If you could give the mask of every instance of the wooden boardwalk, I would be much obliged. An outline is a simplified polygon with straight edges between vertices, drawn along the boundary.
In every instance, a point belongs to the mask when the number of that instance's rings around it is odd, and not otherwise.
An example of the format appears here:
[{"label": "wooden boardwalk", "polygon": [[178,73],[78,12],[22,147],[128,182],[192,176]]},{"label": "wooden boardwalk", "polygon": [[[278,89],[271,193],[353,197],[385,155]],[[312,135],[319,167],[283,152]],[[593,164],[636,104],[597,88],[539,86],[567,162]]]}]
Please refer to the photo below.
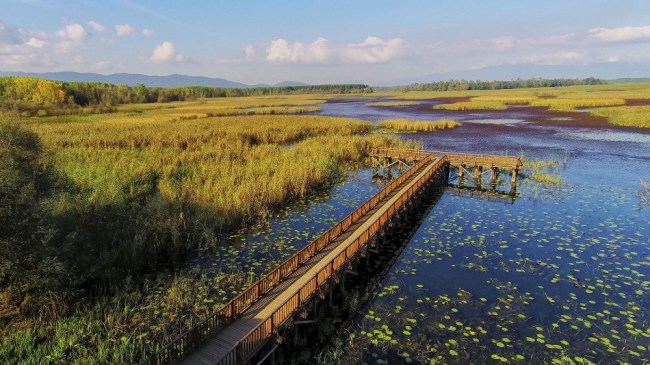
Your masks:
[{"label": "wooden boardwalk", "polygon": [[515,194],[519,171],[524,165],[519,157],[479,154],[462,154],[449,152],[421,150],[415,149],[381,148],[374,148],[371,153],[373,160],[373,167],[376,169],[380,168],[389,169],[396,164],[401,172],[404,167],[408,167],[427,156],[432,155],[440,157],[445,157],[457,173],[459,179],[459,183],[462,187],[465,177],[469,177],[475,182],[475,186],[480,189],[482,184],[484,173],[489,174],[489,181],[491,185],[495,185],[501,172],[506,171],[510,173],[511,194]]},{"label": "wooden boardwalk", "polygon": [[[400,214],[417,202],[420,195],[431,185],[445,187],[449,176],[450,159],[445,155],[412,150],[395,151],[389,152],[414,160],[413,166],[349,215],[252,285],[210,317],[199,323],[145,361],[147,365],[180,364],[187,365],[244,364],[253,359],[264,345],[277,336],[279,330],[287,320],[291,319],[316,295],[324,293],[324,288],[333,280],[337,280],[351,262],[362,254],[372,240],[377,238]],[[377,151],[385,154],[390,151]]]}]

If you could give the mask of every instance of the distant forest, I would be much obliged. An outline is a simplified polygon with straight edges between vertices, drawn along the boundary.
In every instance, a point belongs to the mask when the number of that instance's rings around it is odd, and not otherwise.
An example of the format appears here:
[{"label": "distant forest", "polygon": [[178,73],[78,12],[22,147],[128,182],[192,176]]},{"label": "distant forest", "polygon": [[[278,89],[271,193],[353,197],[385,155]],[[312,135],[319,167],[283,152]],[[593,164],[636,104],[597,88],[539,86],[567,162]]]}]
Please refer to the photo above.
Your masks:
[{"label": "distant forest", "polygon": [[147,87],[141,84],[133,86],[94,82],[65,82],[27,77],[0,77],[0,108],[6,112],[11,111],[26,115],[46,115],[76,113],[85,108],[91,112],[111,112],[114,106],[122,104],[164,102],[190,100],[202,98],[256,96],[291,94],[334,94],[369,93],[373,91],[368,85],[358,84],[345,84],[290,86],[258,87],[244,88],[227,88],[198,86],[176,87]]},{"label": "distant forest", "polygon": [[[232,88],[198,86],[176,87],[147,87],[141,84],[133,86],[94,82],[65,82],[27,77],[0,77],[0,112],[18,114],[25,116],[40,116],[62,114],[73,114],[81,112],[92,113],[110,112],[115,110],[115,106],[123,104],[165,102],[192,100],[202,98],[235,97],[294,94],[339,94],[372,93],[374,89],[364,84],[345,84]],[[502,81],[481,81],[455,80],[430,83],[419,83],[406,86],[381,89],[408,91],[443,91],[486,90],[551,87],[606,84],[604,80],[593,78],[585,79],[537,79]]]},{"label": "distant forest", "polygon": [[608,83],[604,80],[591,77],[584,79],[567,79],[563,78],[551,79],[521,79],[506,81],[457,80],[433,82],[434,83],[417,83],[405,86],[401,86],[387,89],[406,91],[452,91],[475,90],[492,90],[507,89],[530,88],[558,87],[580,85],[598,85]]}]

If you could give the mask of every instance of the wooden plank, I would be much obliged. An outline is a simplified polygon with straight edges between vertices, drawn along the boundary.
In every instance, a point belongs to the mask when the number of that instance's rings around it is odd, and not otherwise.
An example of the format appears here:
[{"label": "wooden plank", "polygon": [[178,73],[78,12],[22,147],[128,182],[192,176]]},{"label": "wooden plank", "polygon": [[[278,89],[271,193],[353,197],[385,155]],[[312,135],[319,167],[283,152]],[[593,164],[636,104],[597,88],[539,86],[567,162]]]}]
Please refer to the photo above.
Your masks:
[{"label": "wooden plank", "polygon": [[[417,174],[413,174],[407,179],[402,181],[402,186],[391,191],[384,202],[367,213],[346,234],[330,244],[327,249],[313,257],[305,265],[289,276],[285,282],[281,283],[269,292],[263,303],[257,302],[247,310],[246,318],[236,320],[219,334],[217,338],[225,339],[232,343],[244,340],[249,334],[257,338],[257,333],[259,326],[276,313],[282,318],[290,318],[294,311],[300,307],[297,302],[293,302],[296,298],[296,294],[310,282],[312,278],[325,272],[328,278],[332,273],[328,265],[351,245],[355,243],[363,236],[364,239],[368,237],[367,231],[387,212],[393,210],[393,204],[401,200],[403,195],[410,191],[414,185],[419,183],[420,179],[435,166],[439,160],[434,160],[427,165]],[[214,346],[214,341],[210,341],[210,343],[180,363],[189,364],[202,353],[210,353],[210,345]],[[255,340],[250,346],[254,346],[261,341]],[[270,302],[265,302],[268,297]],[[224,343],[217,340],[218,344]],[[269,331],[262,331],[261,334]]]}]

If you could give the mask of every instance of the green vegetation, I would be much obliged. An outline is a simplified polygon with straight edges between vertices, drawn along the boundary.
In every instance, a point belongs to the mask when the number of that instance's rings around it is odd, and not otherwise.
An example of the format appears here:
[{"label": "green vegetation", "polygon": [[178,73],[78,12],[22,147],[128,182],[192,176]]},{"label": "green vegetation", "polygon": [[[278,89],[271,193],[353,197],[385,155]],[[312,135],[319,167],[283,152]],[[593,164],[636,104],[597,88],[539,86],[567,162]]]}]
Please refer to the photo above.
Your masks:
[{"label": "green vegetation", "polygon": [[418,102],[400,101],[389,101],[387,102],[376,102],[366,103],[366,106],[381,107],[397,107],[410,106],[414,106],[419,104]]},{"label": "green vegetation", "polygon": [[616,107],[598,108],[590,111],[591,114],[607,118],[611,124],[630,127],[650,128],[650,106],[620,106]]},{"label": "green vegetation", "polygon": [[511,89],[534,88],[541,88],[558,87],[578,85],[599,85],[607,83],[603,80],[592,78],[584,79],[535,79],[503,81],[460,80],[442,81],[431,83],[418,83],[399,87],[398,89],[403,92],[414,91],[454,91],[477,90],[494,90]]},{"label": "green vegetation", "polygon": [[462,125],[458,121],[452,120],[422,121],[415,121],[404,119],[395,119],[393,120],[383,120],[379,122],[379,127],[381,128],[399,132],[429,132],[437,130],[454,128]]},{"label": "green vegetation", "polygon": [[554,98],[536,99],[530,102],[530,106],[543,106],[553,111],[573,111],[582,108],[594,108],[598,107],[624,105],[626,100],[620,98],[610,99],[578,99],[561,97],[559,98]]},{"label": "green vegetation", "polygon": [[463,90],[441,91],[412,91],[399,95],[381,94],[392,98],[415,99],[422,100],[440,98],[457,98],[459,101],[435,105],[433,109],[462,111],[467,110],[504,110],[510,105],[528,105],[538,107],[545,107],[552,111],[571,112],[587,109],[593,115],[607,118],[611,124],[623,126],[649,128],[648,109],[650,105],[650,83],[625,83],[623,84],[603,84],[572,86],[559,88],[545,88],[494,90]]},{"label": "green vegetation", "polygon": [[191,269],[175,269],[173,277],[160,268],[175,268],[191,250],[216,250],[228,232],[265,219],[287,202],[305,197],[337,179],[344,167],[360,162],[372,147],[394,144],[392,137],[368,134],[371,124],[343,118],[283,115],[212,117],[238,111],[249,112],[302,109],[315,102],[299,96],[201,100],[163,104],[136,104],[117,107],[115,113],[15,119],[1,124],[0,137],[0,283],[0,363],[40,364],[135,363],[194,323],[244,287],[250,276],[234,267],[213,278]]},{"label": "green vegetation", "polygon": [[125,85],[116,85],[105,83],[75,82],[64,82],[25,77],[0,77],[0,110],[16,115],[31,116],[38,116],[81,113],[86,112],[101,113],[114,111],[114,106],[124,104],[166,102],[212,98],[277,95],[312,94],[334,94],[367,93],[372,92],[371,88],[366,85],[355,84],[271,87],[260,87],[241,89],[197,86],[169,88],[149,87],[140,84],[132,87]]},{"label": "green vegetation", "polygon": [[448,104],[443,104],[435,105],[431,108],[441,110],[455,110],[459,111],[470,110],[502,110],[506,109],[506,105],[500,101],[489,101],[477,100],[479,101],[461,102],[454,103]]},{"label": "green vegetation", "polygon": [[529,160],[522,156],[520,157],[525,168],[525,174],[529,179],[542,185],[551,186],[561,184],[561,177],[558,171],[559,162],[555,160]]}]

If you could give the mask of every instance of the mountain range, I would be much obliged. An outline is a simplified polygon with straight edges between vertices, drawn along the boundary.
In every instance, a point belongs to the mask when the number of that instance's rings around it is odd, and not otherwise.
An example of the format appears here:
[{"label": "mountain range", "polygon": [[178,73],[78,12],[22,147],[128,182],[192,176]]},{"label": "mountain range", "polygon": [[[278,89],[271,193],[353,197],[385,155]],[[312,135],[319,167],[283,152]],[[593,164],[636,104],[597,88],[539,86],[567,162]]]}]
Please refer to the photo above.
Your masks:
[{"label": "mountain range", "polygon": [[610,62],[585,65],[550,65],[528,64],[511,64],[491,66],[470,70],[436,73],[420,76],[405,78],[395,79],[380,83],[373,86],[384,86],[407,85],[415,83],[428,83],[440,81],[459,80],[504,80],[540,78],[546,79],[561,78],[584,78],[593,77],[608,80],[628,78],[634,79],[650,77],[650,63],[634,63]]},{"label": "mountain range", "polygon": [[216,78],[175,74],[163,76],[124,73],[120,73],[105,75],[94,73],[64,72],[31,73],[21,72],[4,72],[0,71],[0,76],[19,76],[34,77],[69,82],[98,82],[109,83],[117,85],[124,84],[131,86],[138,84],[143,84],[149,87],[171,87],[194,86],[206,86],[230,88],[239,88],[281,86],[305,86],[309,84],[293,81],[284,81],[280,83],[272,85],[261,84],[253,85],[249,85],[228,80],[221,78]]},{"label": "mountain range", "polygon": [[[433,73],[426,75],[395,79],[382,82],[371,83],[372,86],[393,86],[454,80],[504,80],[542,78],[546,79],[559,78],[585,78],[592,77],[615,81],[622,79],[641,79],[650,77],[650,63],[635,63],[610,62],[585,65],[550,65],[528,64],[510,64],[490,66],[477,69]],[[0,72],[0,76],[28,76],[69,82],[78,81],[111,83],[116,85],[123,84],[131,86],[141,84],[152,87],[208,86],[234,88],[297,86],[305,86],[310,84],[294,81],[284,81],[273,85],[263,84],[249,85],[220,78],[174,74],[163,76],[123,73],[105,75],[94,73],[64,72],[31,73],[19,72]]]}]

